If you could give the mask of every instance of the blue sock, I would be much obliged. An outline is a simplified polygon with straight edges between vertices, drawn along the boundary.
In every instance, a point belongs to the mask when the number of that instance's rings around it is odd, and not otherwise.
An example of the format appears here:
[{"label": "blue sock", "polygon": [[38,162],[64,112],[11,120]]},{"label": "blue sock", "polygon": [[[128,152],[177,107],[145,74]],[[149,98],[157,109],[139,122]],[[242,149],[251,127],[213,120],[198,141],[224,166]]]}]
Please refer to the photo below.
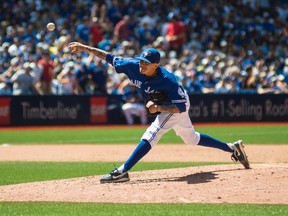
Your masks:
[{"label": "blue sock", "polygon": [[199,145],[209,147],[216,148],[229,152],[233,152],[233,150],[226,144],[228,143],[225,143],[209,136],[205,134],[200,134],[200,140],[198,144]]},{"label": "blue sock", "polygon": [[124,164],[124,167],[123,172],[129,171],[136,163],[150,151],[151,147],[150,143],[146,140],[141,140],[141,141],[136,148],[132,154]]}]

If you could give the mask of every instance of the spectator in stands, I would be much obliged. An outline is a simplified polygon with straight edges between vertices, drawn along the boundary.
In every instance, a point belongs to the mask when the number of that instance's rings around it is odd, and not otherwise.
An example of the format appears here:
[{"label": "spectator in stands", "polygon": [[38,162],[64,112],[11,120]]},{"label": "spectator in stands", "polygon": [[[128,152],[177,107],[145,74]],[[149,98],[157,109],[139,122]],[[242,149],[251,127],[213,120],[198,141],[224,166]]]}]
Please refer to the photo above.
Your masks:
[{"label": "spectator in stands", "polygon": [[20,50],[21,42],[20,38],[16,37],[13,38],[13,43],[9,46],[8,51],[11,56],[18,56],[22,54],[23,54],[21,48]]},{"label": "spectator in stands", "polygon": [[275,75],[270,78],[272,80],[270,80],[272,92],[276,94],[284,93],[288,93],[287,85],[288,84],[282,81],[284,81],[284,77],[280,75]]},{"label": "spectator in stands", "polygon": [[30,73],[33,78],[34,82],[34,85],[37,90],[37,91],[40,95],[41,89],[41,83],[40,81],[42,74],[43,71],[42,68],[36,58],[35,60],[30,63],[31,71]]},{"label": "spectator in stands", "polygon": [[144,26],[142,25],[146,24],[148,29],[152,30],[153,28],[154,30],[157,25],[158,21],[158,16],[155,14],[149,9],[147,10],[145,10],[145,15],[142,17],[140,17],[140,26]]},{"label": "spectator in stands", "polygon": [[103,39],[103,30],[101,25],[100,24],[98,17],[93,17],[91,21],[90,30],[90,35],[89,42],[90,46],[97,47],[100,41],[101,42]]},{"label": "spectator in stands", "polygon": [[256,91],[257,87],[257,78],[253,72],[253,67],[251,66],[247,66],[246,70],[245,71],[247,75],[246,76],[244,80],[243,79],[243,84],[242,89]]},{"label": "spectator in stands", "polygon": [[[74,70],[74,73],[76,77],[80,89],[83,94],[90,94],[91,92],[91,87],[87,86],[90,84],[89,79],[91,79],[92,76],[89,73],[87,65],[83,63],[81,63],[78,67],[77,64]],[[94,86],[93,88],[93,93],[94,91]],[[87,89],[88,91],[88,92],[86,91]]]},{"label": "spectator in stands", "polygon": [[156,40],[155,36],[152,30],[153,29],[150,29],[148,24],[147,22],[143,22],[143,24],[136,28],[135,35],[140,47],[146,46],[150,44]]},{"label": "spectator in stands", "polygon": [[225,94],[232,93],[236,90],[234,88],[234,84],[233,80],[227,77],[222,79],[215,85],[215,88],[214,93],[219,94]]},{"label": "spectator in stands", "polygon": [[[278,75],[284,75],[283,83],[287,84],[288,78],[288,63],[285,67],[285,59],[288,55],[287,44],[288,29],[287,20],[287,5],[285,1],[252,1],[248,0],[236,1],[231,0],[221,1],[211,1],[193,0],[191,4],[184,1],[119,1],[115,0],[109,1],[100,0],[96,3],[89,1],[76,1],[71,4],[66,1],[24,1],[17,1],[1,0],[0,19],[0,61],[3,65],[0,77],[7,79],[9,85],[9,80],[23,63],[35,59],[42,58],[43,47],[48,47],[53,60],[62,59],[60,64],[56,62],[58,67],[52,77],[56,77],[63,69],[63,63],[73,60],[80,65],[79,59],[72,58],[69,53],[65,51],[68,42],[77,37],[82,37],[85,41],[89,36],[89,25],[83,25],[83,17],[92,18],[96,16],[103,30],[103,39],[98,44],[99,48],[129,56],[139,52],[139,45],[135,44],[134,35],[143,36],[138,31],[146,21],[149,30],[156,39],[152,43],[148,40],[141,38],[141,44],[148,46],[153,46],[160,50],[163,63],[169,67],[170,60],[175,57],[175,52],[187,67],[187,71],[196,70],[196,74],[185,76],[180,74],[191,93],[204,93],[201,89],[207,84],[197,69],[202,67],[206,69],[215,61],[213,69],[220,87],[226,80],[221,79],[220,72],[225,77],[231,76],[225,69],[231,67],[228,59],[234,59],[233,65],[241,69],[233,74],[234,79],[229,79],[230,85],[235,84],[235,92],[255,92],[265,86],[275,86],[275,79],[271,79],[270,73],[274,72]],[[168,26],[167,17],[170,11],[174,14],[179,15],[178,21],[182,21],[186,29],[186,41],[183,45],[183,52],[168,47],[169,43],[164,37]],[[114,26],[125,16],[131,16],[128,27],[130,36],[125,38],[124,42],[113,43]],[[249,82],[250,87],[243,89],[239,83],[249,75],[244,71],[249,64],[255,73]],[[57,30],[49,33],[45,27],[50,18],[56,22]],[[108,92],[117,92],[118,79],[109,81]],[[202,66],[200,61],[195,61],[195,56],[200,59],[208,59],[207,65]],[[41,84],[45,84],[42,79],[49,80],[46,72],[41,79]],[[87,62],[87,56],[81,56],[81,62]],[[207,54],[207,50],[213,53],[213,59]],[[223,63],[221,70],[217,69],[219,62]],[[250,83],[255,78],[256,83],[252,88]],[[95,85],[94,80],[89,79],[90,86]],[[87,14],[87,8],[91,8],[91,14]],[[257,66],[257,61],[262,61],[261,66]],[[274,69],[270,67],[271,63],[275,65]],[[286,91],[280,87],[279,91]],[[194,63],[193,69],[189,66]],[[160,13],[152,13],[156,10]],[[175,73],[180,72],[176,68]],[[123,35],[128,34],[125,30]],[[260,86],[263,80],[264,85]],[[261,72],[265,72],[264,76]]]},{"label": "spectator in stands", "polygon": [[30,73],[32,69],[30,65],[30,62],[25,62],[23,66],[23,69],[19,70],[11,77],[11,81],[13,84],[13,95],[31,95],[38,94],[38,93],[34,85],[34,79]]},{"label": "spectator in stands", "polygon": [[0,79],[0,95],[5,95],[3,96],[11,95],[13,94],[11,86],[9,82],[10,81],[1,81]]},{"label": "spectator in stands", "polygon": [[[102,4],[100,7],[99,16],[99,21],[101,24],[103,31],[103,36],[106,35],[106,38],[107,36],[108,35],[112,35],[111,29],[112,30],[114,28],[114,24],[112,22],[109,18],[107,14],[108,6],[106,4]],[[106,39],[110,39],[111,38],[107,38]]]},{"label": "spectator in stands", "polygon": [[1,62],[2,60],[5,65],[6,67],[8,63],[12,58],[12,57],[8,50],[10,45],[8,42],[4,42],[1,47],[0,58]]},{"label": "spectator in stands", "polygon": [[201,75],[199,76],[201,76],[202,92],[203,93],[207,93],[205,94],[212,93],[213,93],[215,89],[215,84],[216,86],[217,81],[214,76],[214,72],[213,74],[212,71],[210,72],[204,73]]},{"label": "spectator in stands", "polygon": [[105,63],[99,58],[91,55],[89,56],[88,65],[88,74],[91,76],[87,77],[90,79],[89,85],[90,83],[90,86],[93,80],[94,86],[94,95],[97,94],[107,94],[107,91],[106,86],[108,74],[107,73],[107,67],[108,67],[107,63]]},{"label": "spectator in stands", "polygon": [[284,75],[281,74],[276,77],[276,81],[275,85],[277,89],[280,92],[278,93],[283,93],[287,94],[288,92],[288,86],[286,81],[285,83],[285,79]]},{"label": "spectator in stands", "polygon": [[52,84],[52,80],[54,76],[54,63],[51,58],[48,50],[44,50],[42,54],[41,58],[38,63],[42,69],[40,80],[40,83],[41,95],[48,95],[52,93],[52,87],[51,89]]},{"label": "spectator in stands", "polygon": [[20,61],[20,57],[13,57],[15,58],[11,59],[9,68],[0,75],[0,80],[4,81],[9,85],[12,90],[13,88],[13,83],[11,81],[11,77],[18,71],[23,71],[23,67],[21,62]]},{"label": "spectator in stands", "polygon": [[113,33],[113,38],[112,43],[115,47],[116,46],[120,43],[124,41],[129,41],[131,34],[129,26],[130,18],[130,16],[129,15],[125,15],[115,26]]},{"label": "spectator in stands", "polygon": [[169,12],[168,19],[169,21],[166,32],[166,37],[165,37],[168,42],[169,46],[169,51],[175,51],[176,53],[179,58],[182,53],[184,44],[186,43],[186,28],[185,24],[181,21],[179,19],[175,13],[171,12],[170,14]]},{"label": "spectator in stands", "polygon": [[202,86],[199,79],[198,78],[198,74],[195,72],[193,72],[186,76],[182,82],[184,84],[184,88],[185,88],[188,94],[201,94],[202,92]]},{"label": "spectator in stands", "polygon": [[81,93],[80,90],[78,82],[76,76],[73,72],[74,68],[74,63],[72,62],[68,62],[65,66],[62,72],[57,76],[58,84],[58,94],[61,95],[77,95]]},{"label": "spectator in stands", "polygon": [[113,24],[114,26],[121,20],[124,15],[122,11],[121,10],[122,8],[120,6],[121,2],[117,0],[112,0],[111,3],[111,4],[107,11],[107,15],[109,19]]},{"label": "spectator in stands", "polygon": [[0,60],[0,76],[1,78],[1,74],[5,72],[5,67],[3,61]]},{"label": "spectator in stands", "polygon": [[55,79],[56,78],[57,80],[57,76],[60,74],[63,69],[65,64],[68,60],[68,59],[61,57],[56,57],[53,62],[53,79]]},{"label": "spectator in stands", "polygon": [[89,44],[90,28],[90,21],[88,16],[84,16],[82,20],[84,21],[80,22],[76,28],[75,35],[75,39],[82,42],[87,44],[88,42]]}]

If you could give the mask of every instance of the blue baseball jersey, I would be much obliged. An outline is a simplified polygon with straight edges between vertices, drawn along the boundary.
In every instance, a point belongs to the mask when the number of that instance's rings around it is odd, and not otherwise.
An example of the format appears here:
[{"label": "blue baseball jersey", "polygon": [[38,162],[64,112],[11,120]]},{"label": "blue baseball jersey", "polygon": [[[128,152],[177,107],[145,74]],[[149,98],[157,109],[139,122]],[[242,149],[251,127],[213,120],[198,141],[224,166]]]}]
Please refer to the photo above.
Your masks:
[{"label": "blue baseball jersey", "polygon": [[123,73],[130,79],[131,83],[142,91],[144,97],[147,101],[150,93],[158,92],[162,92],[166,97],[165,105],[174,104],[179,108],[180,112],[186,111],[186,107],[185,103],[187,102],[186,95],[185,91],[183,87],[177,80],[176,76],[168,71],[163,67],[158,67],[158,72],[157,76],[152,78],[140,73],[140,65],[139,67],[140,60],[135,58],[125,58],[117,57],[110,53],[106,56],[106,61],[112,65],[117,73]]}]

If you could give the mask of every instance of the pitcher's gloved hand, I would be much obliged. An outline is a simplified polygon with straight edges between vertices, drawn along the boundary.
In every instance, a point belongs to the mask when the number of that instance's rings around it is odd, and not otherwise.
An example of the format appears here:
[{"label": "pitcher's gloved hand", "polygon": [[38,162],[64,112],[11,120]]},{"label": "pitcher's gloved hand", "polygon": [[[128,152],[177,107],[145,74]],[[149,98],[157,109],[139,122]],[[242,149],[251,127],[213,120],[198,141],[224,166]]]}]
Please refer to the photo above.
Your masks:
[{"label": "pitcher's gloved hand", "polygon": [[158,105],[153,102],[154,101],[149,100],[146,104],[146,110],[147,114],[151,116],[156,115],[158,115],[160,113],[158,109],[159,109]]},{"label": "pitcher's gloved hand", "polygon": [[166,99],[167,98],[163,92],[154,92],[149,94],[148,102],[146,104],[146,111],[148,115],[152,116],[160,114],[159,105],[163,104],[163,103]]}]

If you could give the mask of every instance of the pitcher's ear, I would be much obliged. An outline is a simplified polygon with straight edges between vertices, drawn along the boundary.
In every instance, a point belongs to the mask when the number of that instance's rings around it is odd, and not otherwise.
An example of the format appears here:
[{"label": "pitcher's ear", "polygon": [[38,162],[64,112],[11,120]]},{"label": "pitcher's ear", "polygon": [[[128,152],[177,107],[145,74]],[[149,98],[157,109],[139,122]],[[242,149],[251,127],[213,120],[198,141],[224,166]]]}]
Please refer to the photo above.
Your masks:
[{"label": "pitcher's ear", "polygon": [[157,68],[160,66],[160,63],[154,63],[156,69]]}]

